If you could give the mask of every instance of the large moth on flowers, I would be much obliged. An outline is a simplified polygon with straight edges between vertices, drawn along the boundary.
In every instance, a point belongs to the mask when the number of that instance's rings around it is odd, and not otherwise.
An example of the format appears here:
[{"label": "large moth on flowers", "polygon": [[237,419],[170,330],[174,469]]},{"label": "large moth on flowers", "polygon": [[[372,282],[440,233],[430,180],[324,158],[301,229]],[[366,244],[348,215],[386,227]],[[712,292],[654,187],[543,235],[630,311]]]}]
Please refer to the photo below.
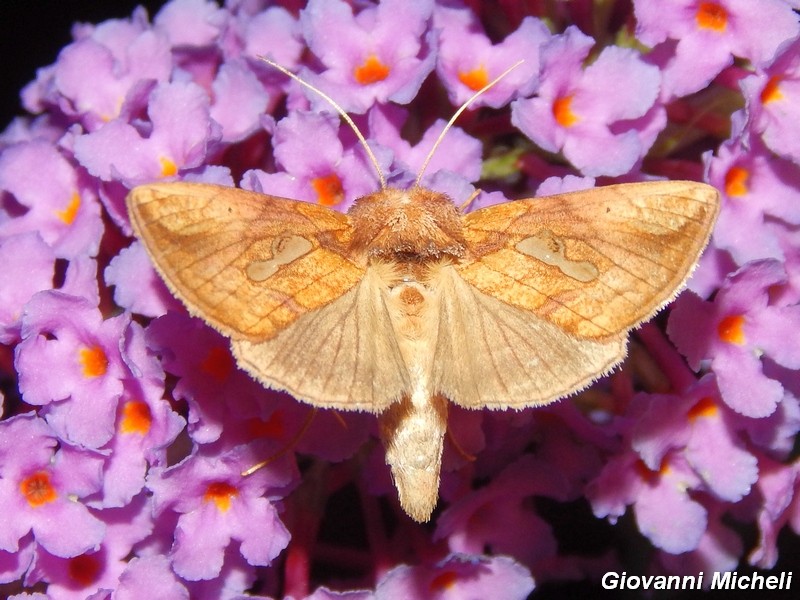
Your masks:
[{"label": "large moth on flowers", "polygon": [[617,185],[548,197],[518,200],[462,214],[448,196],[416,185],[406,190],[387,187],[381,174],[381,190],[357,200],[347,215],[310,203],[209,184],[167,183],[139,186],[127,198],[132,226],[170,290],[195,314],[228,337],[239,366],[267,387],[283,390],[316,407],[375,412],[402,508],[415,520],[427,522],[437,502],[441,461],[449,401],[467,409],[518,409],[546,404],[585,387],[619,363],[626,353],[628,331],[653,315],[679,292],[707,242],[718,210],[718,192],[708,185],[687,181],[660,181]]}]

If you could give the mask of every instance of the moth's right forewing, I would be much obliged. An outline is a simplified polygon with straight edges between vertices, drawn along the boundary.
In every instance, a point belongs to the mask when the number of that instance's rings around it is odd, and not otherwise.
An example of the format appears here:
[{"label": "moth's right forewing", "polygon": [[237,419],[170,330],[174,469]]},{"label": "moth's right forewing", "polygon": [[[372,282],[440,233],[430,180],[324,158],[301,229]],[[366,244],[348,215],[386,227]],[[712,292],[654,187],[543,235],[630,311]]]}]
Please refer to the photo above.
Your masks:
[{"label": "moth's right forewing", "polygon": [[186,304],[191,313],[202,318],[233,339],[261,340],[271,338],[302,315],[328,304],[352,289],[363,277],[364,269],[346,254],[353,230],[347,216],[317,205],[264,195],[239,189],[207,184],[171,183],[140,186],[131,191],[127,200],[132,225],[171,291]]},{"label": "moth's right forewing", "polygon": [[464,234],[471,256],[456,267],[463,279],[484,293],[545,319],[572,335],[587,339],[603,340],[623,333],[650,317],[674,297],[689,276],[708,240],[718,211],[719,194],[712,186],[688,181],[659,181],[616,185],[548,197],[515,201],[476,211],[464,217]]}]

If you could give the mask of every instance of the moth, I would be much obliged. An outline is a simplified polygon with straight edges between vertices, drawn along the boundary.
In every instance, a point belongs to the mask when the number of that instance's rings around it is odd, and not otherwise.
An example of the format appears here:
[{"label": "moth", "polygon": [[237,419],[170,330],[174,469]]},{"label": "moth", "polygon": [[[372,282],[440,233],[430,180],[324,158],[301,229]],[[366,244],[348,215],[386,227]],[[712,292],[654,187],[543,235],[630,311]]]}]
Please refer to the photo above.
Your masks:
[{"label": "moth", "polygon": [[659,181],[623,184],[541,198],[517,200],[463,214],[448,196],[417,185],[405,190],[386,186],[381,175],[381,190],[358,199],[346,215],[311,203],[210,184],[176,182],[138,186],[126,198],[131,222],[167,287],[194,314],[230,338],[232,351],[240,367],[267,387],[283,390],[316,407],[375,412],[401,506],[415,521],[428,521],[436,504],[449,401],[468,409],[519,409],[547,404],[582,389],[624,360],[629,331],[655,314],[679,292],[706,245],[718,211],[719,195],[713,187],[691,181]]}]

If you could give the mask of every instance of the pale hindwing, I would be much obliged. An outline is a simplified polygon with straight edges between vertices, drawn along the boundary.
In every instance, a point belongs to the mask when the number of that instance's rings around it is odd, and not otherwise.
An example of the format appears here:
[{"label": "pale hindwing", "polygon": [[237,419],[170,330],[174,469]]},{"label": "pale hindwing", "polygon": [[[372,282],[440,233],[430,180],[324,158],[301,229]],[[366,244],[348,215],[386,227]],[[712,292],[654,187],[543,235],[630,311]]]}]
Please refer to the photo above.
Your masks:
[{"label": "pale hindwing", "polygon": [[434,363],[434,389],[462,407],[500,409],[543,405],[585,387],[595,379],[607,372],[625,357],[627,340],[624,335],[613,336],[602,341],[576,338],[540,316],[505,303],[484,293],[464,281],[453,266],[445,266],[432,273],[432,282],[440,286],[441,314],[438,343]]},{"label": "pale hindwing", "polygon": [[363,275],[363,269],[346,258],[345,252],[353,229],[347,216],[317,205],[269,196],[234,188],[207,184],[171,183],[136,187],[127,199],[132,225],[171,291],[184,302],[189,310],[232,338],[257,340],[271,337],[302,315],[328,304],[353,288]]},{"label": "pale hindwing", "polygon": [[666,181],[616,185],[549,197],[516,201],[476,211],[464,216],[464,234],[471,257],[455,267],[465,281],[484,293],[535,315],[578,337],[599,340],[622,333],[650,317],[673,298],[683,285],[707,242],[718,210],[719,194],[712,186],[687,181]]},{"label": "pale hindwing", "polygon": [[319,407],[380,412],[409,392],[409,376],[401,355],[385,303],[387,289],[383,279],[371,268],[366,271],[362,282],[338,299],[323,307],[302,316],[271,339],[261,342],[233,339],[232,348],[240,366],[264,385],[287,391],[297,398]]}]

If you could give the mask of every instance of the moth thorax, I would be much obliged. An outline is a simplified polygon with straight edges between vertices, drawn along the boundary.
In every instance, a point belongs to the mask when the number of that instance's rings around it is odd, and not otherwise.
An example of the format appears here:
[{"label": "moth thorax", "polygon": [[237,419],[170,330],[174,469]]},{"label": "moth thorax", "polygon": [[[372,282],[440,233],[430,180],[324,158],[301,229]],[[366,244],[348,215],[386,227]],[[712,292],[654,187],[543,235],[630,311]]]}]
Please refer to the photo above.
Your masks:
[{"label": "moth thorax", "polygon": [[380,258],[419,261],[438,259],[446,255],[455,258],[463,257],[465,250],[460,214],[451,199],[444,194],[421,188],[406,190],[388,188],[358,199],[349,212],[354,230],[352,245],[353,251]]}]

